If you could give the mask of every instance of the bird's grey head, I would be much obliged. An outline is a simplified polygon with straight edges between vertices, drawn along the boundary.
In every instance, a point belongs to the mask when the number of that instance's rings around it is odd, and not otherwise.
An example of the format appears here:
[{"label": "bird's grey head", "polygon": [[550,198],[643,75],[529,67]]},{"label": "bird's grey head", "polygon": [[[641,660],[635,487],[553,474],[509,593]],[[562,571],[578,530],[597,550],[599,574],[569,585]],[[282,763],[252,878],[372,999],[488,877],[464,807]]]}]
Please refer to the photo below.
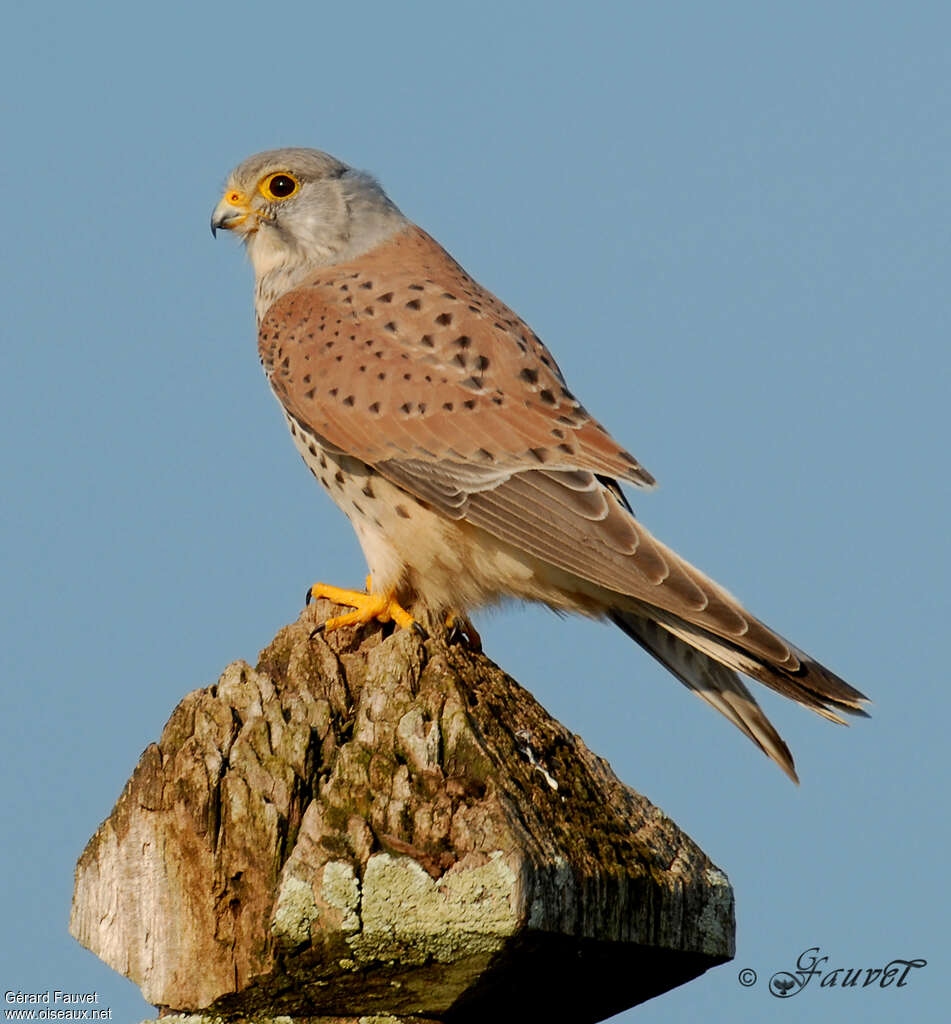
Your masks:
[{"label": "bird's grey head", "polygon": [[213,234],[219,229],[232,230],[243,239],[256,274],[256,303],[259,320],[273,301],[300,283],[316,268],[346,261],[367,252],[407,226],[407,221],[371,176],[350,167],[325,152],[302,148],[288,148],[259,153],[245,160],[229,175],[223,196],[213,212],[211,224]]}]

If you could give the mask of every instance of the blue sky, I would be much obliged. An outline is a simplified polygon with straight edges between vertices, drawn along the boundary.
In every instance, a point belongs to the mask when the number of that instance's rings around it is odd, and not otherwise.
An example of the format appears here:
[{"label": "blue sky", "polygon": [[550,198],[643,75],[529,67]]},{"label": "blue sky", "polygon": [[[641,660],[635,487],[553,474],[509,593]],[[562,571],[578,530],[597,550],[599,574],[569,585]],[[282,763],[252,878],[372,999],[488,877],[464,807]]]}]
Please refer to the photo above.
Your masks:
[{"label": "blue sky", "polygon": [[[0,988],[96,990],[118,1021],[149,1015],[136,989],[78,946],[66,933],[74,862],[179,699],[240,657],[253,661],[316,579],[359,586],[365,566],[348,524],[300,465],[256,361],[249,267],[231,239],[212,241],[207,222],[229,168],[254,151],[284,145],[314,145],[377,174],[395,201],[535,328],[555,353],[574,391],[661,482],[656,494],[632,496],[639,516],[659,535],[874,700],[873,717],[843,730],[767,693],[762,703],[797,756],[801,789],[615,630],[533,609],[508,608],[479,620],[488,653],[703,846],[736,888],[737,959],[618,1021],[939,1020],[947,965],[948,475],[951,98],[951,8],[944,4],[810,3],[518,5],[234,3],[17,7],[4,16],[3,358],[0,399],[4,500],[0,534],[3,677]],[[837,966],[874,968],[896,958],[929,960],[901,989],[807,990],[780,1005],[764,981],[815,945]],[[752,989],[737,984],[741,967],[761,975]]]}]

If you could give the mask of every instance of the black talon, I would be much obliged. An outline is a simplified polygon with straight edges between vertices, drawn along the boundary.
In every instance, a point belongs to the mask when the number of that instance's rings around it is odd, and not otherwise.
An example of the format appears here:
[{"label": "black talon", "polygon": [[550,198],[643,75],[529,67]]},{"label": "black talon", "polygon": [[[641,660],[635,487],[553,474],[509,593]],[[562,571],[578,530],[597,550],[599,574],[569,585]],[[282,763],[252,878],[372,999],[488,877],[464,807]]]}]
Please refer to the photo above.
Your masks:
[{"label": "black talon", "polygon": [[305,596],[305,607],[309,605],[312,599],[312,586],[307,589]]},{"label": "black talon", "polygon": [[325,623],[321,623],[314,627],[311,632],[309,636],[311,640],[315,638],[323,633],[325,629]]},{"label": "black talon", "polygon": [[460,644],[470,651],[478,653],[482,651],[481,639],[471,626],[467,628],[454,616],[447,628],[446,639],[449,644]]},{"label": "black talon", "polygon": [[429,634],[419,622],[414,620],[412,627],[419,637],[424,640],[429,640]]}]

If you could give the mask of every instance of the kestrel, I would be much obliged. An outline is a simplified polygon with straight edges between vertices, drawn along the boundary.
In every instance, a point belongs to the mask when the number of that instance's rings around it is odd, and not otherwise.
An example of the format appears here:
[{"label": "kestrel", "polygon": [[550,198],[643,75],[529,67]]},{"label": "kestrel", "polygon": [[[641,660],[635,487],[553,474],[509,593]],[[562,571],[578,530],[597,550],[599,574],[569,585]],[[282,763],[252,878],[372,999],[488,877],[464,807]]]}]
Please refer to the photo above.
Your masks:
[{"label": "kestrel", "polygon": [[437,242],[403,215],[373,178],[322,152],[297,148],[258,153],[233,170],[211,220],[212,230],[229,229],[243,238],[254,270],[260,358],[304,462],[352,522],[370,569],[366,594],[315,584],[309,593],[355,607],[324,628],[379,618],[404,627],[458,620],[477,607],[511,597],[613,621],[688,687],[733,722],[796,782],[793,756],[737,673],[743,673],[831,720],[842,722],[841,712],[863,715],[864,695],[752,616],[728,592],[656,539],[636,519],[617,481],[650,488],[654,478],[579,404],[547,348],[521,319],[468,275]]}]

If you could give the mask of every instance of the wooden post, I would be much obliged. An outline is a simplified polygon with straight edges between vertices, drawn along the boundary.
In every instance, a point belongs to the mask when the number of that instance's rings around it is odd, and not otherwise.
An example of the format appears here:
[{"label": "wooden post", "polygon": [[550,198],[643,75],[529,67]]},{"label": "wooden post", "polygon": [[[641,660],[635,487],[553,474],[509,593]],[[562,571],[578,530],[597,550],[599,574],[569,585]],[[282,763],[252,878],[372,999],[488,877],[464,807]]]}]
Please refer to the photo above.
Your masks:
[{"label": "wooden post", "polygon": [[733,896],[727,879],[672,821],[616,778],[610,768],[485,656],[437,637],[424,641],[406,630],[385,638],[379,625],[310,638],[313,627],[333,612],[320,601],[276,636],[254,669],[240,661],[229,666],[215,686],[188,694],[141,760],[110,816],[91,839],[77,865],[71,934],[135,984],[164,1013],[200,1014],[193,1023],[233,1020],[300,1024],[381,1016],[436,1024],[537,1019],[593,1023],[682,983],[733,957]]}]

